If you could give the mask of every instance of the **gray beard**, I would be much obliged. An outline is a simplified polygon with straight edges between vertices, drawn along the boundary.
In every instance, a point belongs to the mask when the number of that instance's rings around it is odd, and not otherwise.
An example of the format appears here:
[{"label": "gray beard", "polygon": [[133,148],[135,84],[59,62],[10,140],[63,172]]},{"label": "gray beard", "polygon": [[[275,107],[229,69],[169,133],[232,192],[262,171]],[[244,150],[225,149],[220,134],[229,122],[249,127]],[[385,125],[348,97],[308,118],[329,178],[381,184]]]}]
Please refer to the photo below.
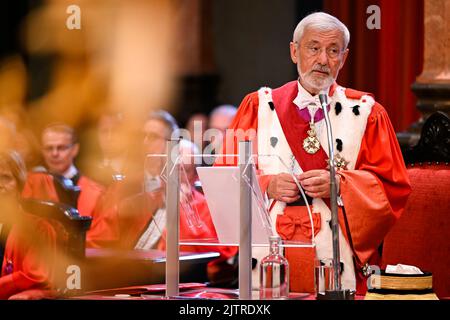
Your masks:
[{"label": "gray beard", "polygon": [[333,84],[335,80],[334,78],[330,76],[323,80],[318,83],[315,81],[311,81],[308,76],[304,75],[306,74],[299,73],[300,75],[299,80],[301,79],[302,81],[310,87],[318,91],[320,91],[328,88]]}]

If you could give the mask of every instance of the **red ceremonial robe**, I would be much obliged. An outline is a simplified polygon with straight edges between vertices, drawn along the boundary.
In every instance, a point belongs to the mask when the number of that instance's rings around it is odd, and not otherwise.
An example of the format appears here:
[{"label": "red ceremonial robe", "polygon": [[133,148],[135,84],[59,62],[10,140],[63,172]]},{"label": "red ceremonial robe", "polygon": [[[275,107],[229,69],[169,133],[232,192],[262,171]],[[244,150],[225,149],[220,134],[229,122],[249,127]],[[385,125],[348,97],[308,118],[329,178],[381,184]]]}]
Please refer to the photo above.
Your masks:
[{"label": "red ceremonial robe", "polygon": [[23,215],[24,221],[23,226],[15,225],[12,228],[6,243],[5,253],[0,278],[0,299],[16,298],[19,299],[32,299],[50,297],[54,295],[52,291],[52,283],[54,279],[54,269],[56,249],[56,234],[52,226],[44,220],[36,216],[24,213]]},{"label": "red ceremonial robe", "polygon": [[[339,209],[339,221],[341,229],[353,252],[358,293],[364,293],[366,282],[361,269],[367,263],[376,264],[378,249],[388,231],[401,214],[410,191],[410,185],[402,155],[391,123],[385,110],[380,104],[375,102],[369,115],[354,169],[339,171],[340,178],[340,194],[343,200],[345,211]],[[298,81],[292,81],[272,91],[273,103],[286,139],[295,157],[303,171],[326,168],[327,155],[323,149],[312,155],[305,152],[301,144],[306,137],[309,124],[298,115],[297,107],[293,102],[298,93]],[[247,134],[236,136],[229,130],[224,140],[222,154],[238,154],[238,141],[253,140],[253,153],[258,154],[257,136],[251,130],[258,131],[258,117],[259,99],[258,92],[253,92],[245,97],[240,106],[236,116],[229,129],[241,129]],[[313,292],[313,261],[297,261],[302,259],[290,259],[288,254],[288,259],[291,265],[291,290]],[[345,89],[345,96],[350,99],[360,99],[365,93],[350,89]],[[263,192],[266,192],[271,176],[261,176],[259,180]],[[236,158],[228,157],[224,159],[218,159],[222,164],[237,165]],[[307,214],[306,207],[295,207],[301,219]],[[308,237],[296,231],[295,235],[299,235],[298,240],[308,240]],[[330,89],[329,96],[332,97],[337,86],[335,83]],[[328,206],[330,199],[324,199]],[[280,235],[282,230],[276,229]]]},{"label": "red ceremonial robe", "polygon": [[[87,234],[87,246],[96,248],[105,247],[111,247],[130,250],[134,248],[141,236],[145,231],[154,215],[158,209],[164,207],[164,192],[160,190],[152,192],[144,192],[131,196],[124,197],[124,189],[127,185],[125,183],[117,182],[110,186],[94,212],[94,219],[91,230]],[[204,196],[193,188],[191,188],[192,198],[191,207],[197,210],[198,225],[191,227],[188,218],[187,210],[180,203],[180,241],[185,241],[213,239],[217,239],[215,228]],[[218,246],[205,246],[181,246],[179,250],[190,252],[220,252],[221,258],[226,259],[235,254],[235,248]],[[165,250],[165,236],[163,236],[157,245],[157,249]]]},{"label": "red ceremonial robe", "polygon": [[[28,174],[27,180],[22,193],[23,198],[31,198],[41,200],[45,200],[57,202],[59,201],[57,193],[54,184],[52,176],[45,173],[36,172],[32,172]],[[77,184],[81,190],[77,203],[77,208],[81,216],[92,216],[95,208],[99,199],[102,195],[104,191],[104,187],[103,187],[92,180],[84,176],[81,176]]]},{"label": "red ceremonial robe", "polygon": [[115,181],[107,187],[104,193],[97,203],[97,205],[92,215],[93,219],[90,229],[86,232],[86,248],[114,248],[119,247],[120,230],[119,229],[118,206],[123,196],[123,181]]}]

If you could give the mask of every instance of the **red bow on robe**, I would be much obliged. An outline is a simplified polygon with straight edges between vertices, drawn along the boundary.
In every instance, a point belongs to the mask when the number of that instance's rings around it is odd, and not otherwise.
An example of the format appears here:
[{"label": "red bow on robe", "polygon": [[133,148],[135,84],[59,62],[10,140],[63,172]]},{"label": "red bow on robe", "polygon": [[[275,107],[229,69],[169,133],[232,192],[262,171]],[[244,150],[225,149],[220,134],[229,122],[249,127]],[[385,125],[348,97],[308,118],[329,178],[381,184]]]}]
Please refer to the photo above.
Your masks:
[{"label": "red bow on robe", "polygon": [[[292,292],[314,292],[314,270],[315,248],[305,247],[307,248],[285,248],[285,255],[289,262],[290,268],[297,271],[290,273],[290,287]],[[276,226],[278,234],[285,240],[297,241],[307,243],[311,243],[312,231],[311,223],[306,206],[286,206],[282,215],[278,215],[276,221]],[[321,218],[320,213],[312,213],[312,219],[314,227],[314,235],[317,235],[321,227]]]},{"label": "red bow on robe", "polygon": [[[278,215],[276,221],[276,228],[278,233],[282,239],[289,240],[302,240],[298,237],[302,238],[305,237],[308,242],[312,236],[312,228],[310,218],[305,206],[305,210],[299,210],[299,207],[287,206],[284,211],[284,215]],[[321,218],[319,213],[312,213],[312,219],[314,227],[314,235],[316,236],[320,230],[321,222]]]}]

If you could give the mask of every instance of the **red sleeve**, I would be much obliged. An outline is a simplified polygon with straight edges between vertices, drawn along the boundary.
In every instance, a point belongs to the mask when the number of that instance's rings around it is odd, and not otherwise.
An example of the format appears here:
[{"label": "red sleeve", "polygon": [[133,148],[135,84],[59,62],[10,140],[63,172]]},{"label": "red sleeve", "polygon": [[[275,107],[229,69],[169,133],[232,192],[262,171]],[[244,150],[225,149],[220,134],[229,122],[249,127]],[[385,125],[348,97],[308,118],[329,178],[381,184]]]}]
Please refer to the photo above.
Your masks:
[{"label": "red sleeve", "polygon": [[[238,155],[239,141],[249,140],[253,141],[253,154],[257,154],[257,136],[259,100],[257,91],[247,95],[243,100],[239,107],[238,111],[227,132],[228,132],[224,138],[222,146],[222,154],[232,155],[234,154]],[[214,165],[219,165],[236,166],[238,162],[236,157],[218,157]],[[258,179],[263,195],[266,191],[272,175],[258,175]]]},{"label": "red sleeve", "polygon": [[29,173],[22,193],[22,198],[28,198],[58,202],[59,200],[54,184],[53,177],[45,173],[36,173],[32,172],[34,173]]},{"label": "red sleeve", "polygon": [[119,234],[118,201],[119,196],[117,183],[109,186],[105,193],[100,197],[92,214],[92,224],[86,234],[86,248],[95,248],[114,247],[119,242]]},{"label": "red sleeve", "polygon": [[403,158],[393,128],[386,112],[382,106],[376,102],[367,121],[367,125],[356,164],[354,170],[340,171],[341,179],[340,189],[344,204],[347,228],[350,234],[350,242],[356,255],[357,261],[361,264],[365,264],[376,251],[391,227],[401,214],[411,190],[409,180]]},{"label": "red sleeve", "polygon": [[0,277],[0,299],[4,299],[29,289],[41,290],[48,293],[54,280],[54,271],[56,252],[56,234],[52,226],[43,220],[34,218],[27,218],[26,227],[22,227],[14,226],[8,238],[5,253],[5,257],[2,270],[4,275],[6,263],[11,260],[13,267],[13,273]]},{"label": "red sleeve", "polygon": [[77,204],[77,208],[81,216],[92,216],[96,207],[97,203],[101,197],[104,192],[104,187],[98,184],[84,176],[82,176],[79,181],[78,184],[81,190],[78,200]]}]

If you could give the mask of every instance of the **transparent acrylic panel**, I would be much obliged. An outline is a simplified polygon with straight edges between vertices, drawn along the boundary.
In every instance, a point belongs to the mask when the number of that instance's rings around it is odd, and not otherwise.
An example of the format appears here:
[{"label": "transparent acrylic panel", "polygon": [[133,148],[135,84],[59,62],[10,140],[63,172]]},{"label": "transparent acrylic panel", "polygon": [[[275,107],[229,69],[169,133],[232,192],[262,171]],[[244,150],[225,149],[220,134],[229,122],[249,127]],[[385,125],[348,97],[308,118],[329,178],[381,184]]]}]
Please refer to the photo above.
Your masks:
[{"label": "transparent acrylic panel", "polygon": [[[199,218],[201,222],[207,222],[207,226],[211,229],[211,221],[217,237],[211,236],[215,232],[205,233],[210,236],[202,237],[195,229],[195,222],[188,225],[193,229],[187,230],[189,234],[180,232],[180,245],[189,245],[193,246],[208,245],[235,246],[239,245],[240,198],[240,171],[239,166],[204,166],[199,160],[203,155],[191,155],[192,161],[187,160],[184,156],[184,162],[180,160],[180,170],[182,174],[192,172],[191,164],[195,164],[198,179],[195,184],[197,187],[201,186],[201,197],[202,204],[199,208],[199,202],[193,201],[198,205],[192,206],[181,203],[180,220],[185,215],[188,222],[190,217]],[[289,173],[297,184],[301,197],[306,197],[293,170],[288,167],[278,156],[272,155],[269,156],[253,156],[245,166],[251,168],[252,179],[247,175],[242,175],[242,183],[250,187],[252,207],[252,245],[256,247],[268,247],[270,236],[276,234],[275,221],[268,211],[272,203],[260,189],[259,180],[263,171],[255,169],[258,162],[279,162],[281,172]],[[314,247],[314,235],[309,241],[284,240],[281,246],[290,247]],[[236,164],[237,155],[222,155],[207,155],[217,159],[226,157],[233,158],[227,163]],[[187,199],[189,195],[182,186],[184,195],[179,199]],[[180,175],[180,185],[184,185],[187,179]],[[310,221],[312,221],[312,216],[307,205]]]},{"label": "transparent acrylic panel", "polygon": [[[259,156],[252,156],[245,166],[254,178],[244,174],[240,180],[240,166],[215,166],[205,165],[203,160],[205,156],[182,151],[180,155],[174,160],[178,171],[179,191],[180,228],[179,235],[181,250],[196,251],[201,252],[207,250],[217,251],[214,246],[239,246],[240,197],[240,181],[250,188],[252,213],[252,245],[256,247],[268,247],[270,236],[276,234],[276,217],[268,211],[274,203],[261,190],[259,180],[265,172],[256,169],[257,165],[264,167],[264,163],[279,163],[278,171],[290,174],[298,187],[301,196],[307,205],[306,197],[293,169],[283,162],[281,158],[275,155]],[[136,235],[137,241],[134,249],[165,249],[166,214],[165,210],[167,174],[167,157],[164,153],[156,155],[147,155],[144,170],[144,192],[149,200],[148,205],[150,220],[141,234]],[[282,240],[282,247],[314,247],[314,231],[312,233],[311,241]],[[208,155],[209,158],[223,158],[224,155]],[[311,221],[311,209],[306,205]],[[226,155],[228,157],[236,159],[237,155]],[[159,201],[159,205],[155,205],[152,201]],[[199,248],[204,245],[210,248]]]},{"label": "transparent acrylic panel", "polygon": [[[218,236],[219,243],[229,245],[238,245],[239,241],[240,207],[240,174],[239,167],[233,166],[225,167],[208,167],[198,168],[199,175],[212,220]],[[265,225],[257,215],[256,197],[252,197],[252,206],[255,210],[252,210],[253,221],[252,226],[252,234],[253,242],[260,242],[266,243],[271,230],[266,228]]]},{"label": "transparent acrylic panel", "polygon": [[166,220],[167,219],[166,206],[166,193],[167,175],[166,171],[167,165],[167,156],[164,154],[148,154],[145,159],[142,186],[142,192],[140,196],[143,200],[141,203],[136,202],[136,206],[142,211],[137,214],[142,215],[134,219],[138,225],[137,228],[130,228],[128,237],[135,239],[134,248],[139,250],[160,249],[164,249]]},{"label": "transparent acrylic panel", "polygon": [[[205,188],[199,176],[208,171],[214,170],[214,167],[205,163],[214,163],[217,155],[189,154],[184,148],[180,148],[182,154],[179,161],[180,200],[180,245],[184,246],[182,249],[188,246],[203,246],[222,246],[237,245],[237,243],[231,243],[220,238],[216,230],[217,222],[216,209],[212,214],[210,206],[210,202],[205,194]],[[231,173],[227,178],[233,182],[237,182],[239,177],[238,175]],[[237,229],[236,221],[230,221],[229,229]],[[221,198],[225,199],[227,193],[224,189]],[[197,248],[198,251],[203,251],[208,248]],[[216,202],[212,201],[213,207],[215,207]],[[216,179],[217,185],[222,185]],[[208,249],[216,250],[216,248],[211,247]],[[232,198],[231,201],[236,201]]]},{"label": "transparent acrylic panel", "polygon": [[197,171],[197,167],[203,167],[202,163],[203,155],[197,154],[191,154],[183,148],[180,149],[181,154],[178,161],[180,194],[179,198],[180,204],[180,243],[185,245],[196,242],[200,245],[216,244],[220,244],[211,216],[206,199],[203,193]]}]

